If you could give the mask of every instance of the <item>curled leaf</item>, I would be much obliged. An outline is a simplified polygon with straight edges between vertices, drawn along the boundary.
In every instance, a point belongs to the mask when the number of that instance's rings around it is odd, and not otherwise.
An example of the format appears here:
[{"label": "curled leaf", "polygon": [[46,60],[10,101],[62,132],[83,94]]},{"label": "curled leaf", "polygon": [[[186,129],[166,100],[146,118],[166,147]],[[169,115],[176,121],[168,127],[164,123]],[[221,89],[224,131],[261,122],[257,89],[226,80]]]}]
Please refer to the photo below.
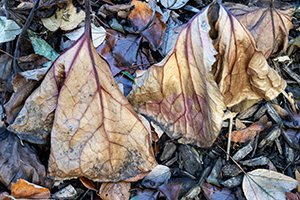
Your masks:
[{"label": "curled leaf", "polygon": [[257,43],[258,50],[263,52],[264,55],[267,59],[271,56],[277,56],[282,53],[286,51],[288,45],[289,39],[288,40],[289,30],[294,27],[291,21],[294,8],[291,6],[283,6],[276,8],[276,0],[274,6],[274,1],[270,0],[264,0],[263,3],[264,3],[263,7],[257,7],[255,6],[249,7],[241,4],[225,3],[224,4],[232,14],[233,13],[239,20],[253,35]]},{"label": "curled leaf", "polygon": [[222,96],[214,80],[210,69],[215,60],[214,57],[214,49],[208,34],[209,28],[207,16],[207,7],[188,23],[183,29],[178,37],[175,48],[168,54],[164,60],[157,64],[150,67],[140,80],[136,80],[137,84],[133,86],[132,92],[128,95],[128,99],[133,106],[135,110],[145,115],[158,125],[172,138],[177,138],[182,137],[178,142],[185,143],[191,143],[203,147],[207,147],[211,145],[218,135],[222,124],[223,109],[225,109]]},{"label": "curled leaf", "polygon": [[210,7],[209,20],[212,27],[210,34],[213,39],[215,49],[220,53],[216,56],[217,60],[213,67],[213,71],[215,79],[224,97],[225,104],[229,107],[236,105],[244,101],[265,99],[268,101],[277,97],[286,86],[286,82],[278,75],[276,71],[269,67],[263,54],[256,49],[256,43],[254,38],[250,32],[220,3],[215,3]]}]

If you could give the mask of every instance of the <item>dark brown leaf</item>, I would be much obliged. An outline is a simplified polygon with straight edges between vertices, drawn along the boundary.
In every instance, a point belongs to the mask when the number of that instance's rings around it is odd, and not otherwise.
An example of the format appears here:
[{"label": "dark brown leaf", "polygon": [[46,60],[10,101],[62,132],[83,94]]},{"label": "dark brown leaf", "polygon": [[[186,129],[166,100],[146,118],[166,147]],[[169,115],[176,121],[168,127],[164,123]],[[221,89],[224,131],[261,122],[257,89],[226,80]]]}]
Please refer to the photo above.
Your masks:
[{"label": "dark brown leaf", "polygon": [[204,183],[202,187],[203,193],[207,200],[218,200],[222,199],[227,200],[234,200],[235,198],[233,191],[227,188],[220,188],[215,186],[208,183]]}]

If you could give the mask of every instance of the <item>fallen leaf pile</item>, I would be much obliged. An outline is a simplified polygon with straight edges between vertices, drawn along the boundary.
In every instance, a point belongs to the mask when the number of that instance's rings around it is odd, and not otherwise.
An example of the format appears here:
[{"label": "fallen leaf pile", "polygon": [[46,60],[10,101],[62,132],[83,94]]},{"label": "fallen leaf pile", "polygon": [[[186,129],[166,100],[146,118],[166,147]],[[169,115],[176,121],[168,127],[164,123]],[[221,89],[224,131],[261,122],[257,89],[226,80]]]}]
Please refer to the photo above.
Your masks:
[{"label": "fallen leaf pile", "polygon": [[[276,167],[261,151],[264,142],[272,149],[272,141],[276,144],[274,148],[282,154],[279,136],[281,132],[285,141],[285,152],[289,152],[290,159],[296,158],[289,148],[300,149],[299,136],[300,121],[296,111],[297,106],[291,105],[293,112],[278,105],[277,98],[281,93],[293,105],[292,95],[285,92],[287,78],[269,65],[267,59],[283,54],[289,46],[289,31],[293,28],[292,19],[294,7],[269,0],[250,0],[248,5],[225,3],[215,0],[208,5],[197,0],[198,8],[186,0],[165,0],[144,2],[136,0],[122,4],[109,0],[101,2],[85,0],[38,1],[22,2],[15,0],[4,4],[10,18],[0,16],[0,91],[1,97],[0,120],[0,181],[11,193],[1,190],[0,199],[30,198],[34,199],[47,198],[75,198],[78,191],[70,184],[54,194],[51,189],[59,185],[61,181],[79,178],[83,186],[97,194],[102,200],[119,199],[139,200],[144,199],[198,199],[200,194],[207,199],[234,199],[239,195],[251,199],[299,199],[299,193],[289,192],[300,184],[299,180],[275,171]],[[215,141],[219,147],[224,145],[225,129],[228,133],[228,143],[234,142],[234,164],[223,167],[224,163],[221,159],[225,155],[214,150],[210,152]],[[256,169],[246,173],[239,165],[254,166],[242,160],[252,151],[252,164],[261,158],[270,169]],[[184,16],[186,11],[198,13],[184,24]],[[224,113],[226,109],[231,113],[235,112],[226,126]],[[13,40],[24,43],[12,53]],[[228,176],[233,177],[227,182],[220,179]],[[248,153],[238,158],[241,149]],[[254,156],[255,151],[259,152],[260,158]],[[213,158],[214,165],[206,163]],[[293,160],[288,165],[298,165]],[[236,121],[232,132],[233,117]],[[262,142],[260,135],[268,139]],[[261,104],[267,105],[258,109]],[[18,8],[13,7],[19,2]]]}]

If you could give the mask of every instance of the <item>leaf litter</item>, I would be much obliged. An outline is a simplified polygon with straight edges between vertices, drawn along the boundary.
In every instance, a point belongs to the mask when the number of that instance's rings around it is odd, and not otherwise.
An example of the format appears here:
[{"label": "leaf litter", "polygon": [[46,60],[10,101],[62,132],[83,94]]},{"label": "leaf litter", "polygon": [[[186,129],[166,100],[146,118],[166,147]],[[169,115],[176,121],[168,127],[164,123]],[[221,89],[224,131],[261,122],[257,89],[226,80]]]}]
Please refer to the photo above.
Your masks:
[{"label": "leaf litter", "polygon": [[[270,67],[265,58],[278,55],[286,50],[288,30],[292,28],[291,23],[292,9],[276,2],[272,4],[268,1],[250,1],[245,13],[234,16],[221,3],[216,1],[204,8],[185,25],[180,26],[185,15],[182,10],[190,10],[185,1],[166,1],[160,3],[168,9],[161,11],[160,4],[131,1],[135,8],[128,6],[111,13],[105,10],[104,23],[93,15],[93,22],[102,22],[105,28],[113,21],[110,28],[121,27],[123,34],[109,30],[106,38],[117,39],[116,43],[99,51],[94,49],[88,31],[56,59],[59,48],[54,45],[50,48],[41,40],[34,52],[42,50],[41,54],[54,61],[50,68],[44,68],[42,73],[34,70],[28,74],[22,74],[26,79],[14,79],[21,89],[23,84],[27,87],[26,92],[20,92],[23,97],[19,99],[17,94],[11,100],[11,106],[18,109],[14,111],[5,110],[12,116],[8,122],[9,129],[21,138],[20,144],[29,142],[43,151],[51,149],[47,176],[57,180],[81,177],[87,187],[91,187],[90,181],[94,180],[93,189],[103,199],[144,199],[164,197],[169,199],[206,197],[213,200],[218,193],[214,186],[205,186],[205,180],[217,158],[226,157],[214,144],[224,146],[226,125],[222,120],[223,112],[226,108],[241,112],[248,108],[254,109],[243,122],[252,126],[236,132],[237,138],[233,141],[245,142],[250,139],[254,145],[251,156],[247,155],[241,163],[248,163],[263,151],[269,159],[269,166],[293,177],[290,172],[296,165],[299,138],[283,132],[283,138],[274,131],[276,137],[263,147],[254,147],[266,134],[266,130],[261,134],[255,134],[268,127],[273,119],[274,127],[267,131],[267,138],[271,137],[272,130],[298,130],[296,114],[285,114],[280,108],[294,102],[289,96],[287,104],[280,95],[286,87],[286,77],[281,77]],[[241,185],[243,181],[237,177],[223,177],[219,169],[229,163],[221,159],[210,177],[218,181],[227,199],[236,197],[240,199],[259,194],[283,198],[292,198],[292,193],[286,193],[300,183],[280,173],[271,175],[283,177],[288,186],[274,193],[267,190],[263,182],[248,180],[247,184],[251,184],[250,192],[240,187],[233,191],[226,188]],[[44,11],[43,18],[58,18],[47,21],[58,23],[51,30],[56,32],[55,37],[69,33],[78,26],[82,16],[70,24],[68,9],[72,3],[61,1],[57,10],[54,3],[40,2],[40,10],[51,7],[52,11]],[[152,65],[140,78],[134,78],[133,89],[128,97],[132,107],[123,95],[113,77],[121,72],[134,74],[137,68],[147,69],[153,62],[158,64]],[[150,172],[157,164],[154,156],[167,151],[170,145],[163,145],[170,140],[178,147],[162,164],[167,170],[160,170],[151,178]],[[147,131],[143,124],[133,109],[146,116],[157,129],[162,129],[159,138],[148,124]],[[269,149],[276,148],[290,163],[286,166],[274,160]],[[274,37],[262,46],[263,34],[260,27],[271,29]],[[252,11],[266,13],[256,25],[249,19],[254,16]],[[79,8],[83,1],[70,9],[72,16],[82,12]],[[29,31],[30,37],[35,37],[52,44],[45,35],[37,37],[35,33]],[[242,145],[234,143],[231,151],[235,153],[244,149]],[[10,94],[6,95],[1,88],[2,104],[10,99]],[[166,18],[162,21],[162,13],[164,17],[170,17],[168,23],[170,30],[165,31]],[[26,173],[22,176],[28,181],[39,184],[39,181],[30,179]],[[139,41],[135,44],[125,38],[130,35]],[[269,15],[273,19],[273,27],[269,28],[268,19]],[[261,99],[273,102],[273,110]],[[153,151],[149,131],[154,138],[155,146]],[[124,49],[132,54],[130,59],[123,53]],[[180,178],[178,184],[171,184],[175,177]],[[182,150],[185,146],[192,148],[188,153]],[[236,14],[232,9],[243,5],[226,6]],[[247,173],[244,177],[251,177],[255,170]],[[196,163],[189,160],[200,155]],[[205,187],[211,187],[210,194],[206,193]],[[131,43],[135,46],[132,52],[128,47]],[[126,61],[126,65],[118,63],[122,59]],[[134,191],[128,192],[132,186],[137,187]],[[257,175],[268,183],[272,181]],[[174,47],[168,36],[176,42]],[[203,3],[197,1],[197,5],[204,7]],[[243,127],[240,122],[233,127]],[[40,183],[50,188],[50,183]],[[268,115],[259,121],[266,111]],[[116,53],[121,56],[114,61]],[[247,129],[249,135],[241,134]],[[91,10],[99,9],[92,5]],[[43,163],[47,162],[49,158],[44,158]],[[30,87],[31,79],[35,81]],[[118,42],[125,43],[120,47]],[[104,182],[99,186],[97,181]],[[4,81],[11,81],[6,77]],[[108,60],[102,59],[98,54]]]}]

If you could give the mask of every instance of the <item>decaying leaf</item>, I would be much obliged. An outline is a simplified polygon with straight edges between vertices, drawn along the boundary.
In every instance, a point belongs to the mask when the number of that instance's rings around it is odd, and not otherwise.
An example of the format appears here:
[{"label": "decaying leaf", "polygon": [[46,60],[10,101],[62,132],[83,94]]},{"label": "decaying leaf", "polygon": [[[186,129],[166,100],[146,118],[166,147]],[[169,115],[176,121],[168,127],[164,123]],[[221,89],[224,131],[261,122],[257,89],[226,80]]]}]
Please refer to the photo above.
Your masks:
[{"label": "decaying leaf", "polygon": [[[135,6],[135,9],[131,11],[130,16],[129,14],[128,19],[132,25],[138,29],[137,31],[140,31],[146,28],[145,30],[141,32],[141,34],[149,43],[151,48],[155,51],[158,49],[161,44],[162,40],[161,40],[163,33],[166,28],[166,26],[164,22],[162,22],[162,16],[161,14],[157,12],[152,10],[150,6],[145,2],[141,2],[137,0],[133,0],[131,4]],[[147,28],[147,25],[151,18],[152,14],[152,12],[156,12],[155,13],[153,20],[149,26]]]},{"label": "decaying leaf", "polygon": [[78,10],[73,5],[71,0],[70,1],[62,3],[57,4],[58,7],[55,13],[51,17],[47,18],[41,18],[41,20],[44,26],[51,31],[55,31],[59,28],[66,31],[71,30],[77,27],[78,24],[84,20],[85,16],[85,15],[84,11],[80,10],[79,12],[75,11]]},{"label": "decaying leaf", "polygon": [[218,199],[232,200],[236,199],[233,193],[233,190],[226,188],[220,188],[209,183],[204,183],[202,188],[204,196],[209,200],[220,200]]},{"label": "decaying leaf", "polygon": [[268,119],[267,116],[263,116],[260,120],[255,122],[248,127],[245,128],[240,130],[236,130],[232,132],[231,137],[231,141],[236,142],[244,143],[250,140],[254,141],[256,135],[260,132],[264,130],[267,130],[272,124],[272,122],[270,120],[268,123]]},{"label": "decaying leaf", "polygon": [[295,193],[285,192],[286,196],[286,199],[289,200],[300,200],[300,194],[299,193]]},{"label": "decaying leaf", "polygon": [[286,83],[267,63],[265,58],[261,52],[257,51],[255,39],[249,31],[220,3],[215,3],[210,7],[209,16],[210,25],[212,26],[212,30],[210,31],[210,35],[213,39],[214,47],[219,53],[216,57],[217,61],[214,65],[212,70],[216,81],[222,94],[223,94],[226,106],[231,107],[244,101],[255,100],[259,100],[263,98],[268,101],[275,98],[286,87]]},{"label": "decaying leaf", "polygon": [[9,77],[11,69],[12,58],[5,54],[1,54],[3,55],[0,55],[0,82],[2,82],[2,83],[7,81]]},{"label": "decaying leaf", "polygon": [[11,196],[12,196],[18,199],[46,199],[50,198],[51,194],[49,189],[34,184],[22,179],[19,179],[17,183],[16,183],[11,186]]},{"label": "decaying leaf", "polygon": [[285,192],[293,189],[298,186],[300,182],[290,177],[280,173],[264,169],[257,169],[247,173],[248,174],[244,176],[242,187],[243,185],[243,190],[245,195],[247,199],[285,199]]},{"label": "decaying leaf", "polygon": [[144,67],[149,67],[149,62],[147,58],[140,49],[140,45],[142,40],[142,36],[131,34],[126,35],[121,33],[114,30],[109,29],[107,32],[106,41],[101,45],[97,48],[97,52],[106,59],[110,66],[113,76],[114,76],[123,70],[126,70],[132,74],[137,67],[132,65],[140,65]]},{"label": "decaying leaf", "polygon": [[94,181],[113,182],[136,176],[139,172],[151,170],[156,164],[148,132],[120,90],[110,71],[107,62],[100,57],[91,43],[90,36],[90,28],[89,25],[83,36],[69,49],[58,58],[52,65],[40,86],[31,95],[26,101],[14,124],[21,134],[26,131],[46,136],[51,131],[51,152],[49,161],[48,176],[58,179],[69,179],[82,176]]},{"label": "decaying leaf", "polygon": [[257,43],[258,50],[263,52],[265,58],[269,58],[271,56],[277,56],[282,53],[286,51],[289,41],[288,37],[289,33],[289,30],[293,28],[292,20],[291,16],[294,10],[293,6],[281,6],[276,8],[276,1],[270,0],[264,0],[263,3],[264,3],[263,7],[258,7],[254,6],[250,7],[240,4],[228,3],[223,3],[229,11],[234,14],[245,27],[251,32],[255,39]]},{"label": "decaying leaf", "polygon": [[178,9],[184,6],[188,1],[189,0],[160,0],[161,3],[165,8],[170,9]]},{"label": "decaying leaf", "polygon": [[9,41],[13,41],[17,35],[19,35],[21,31],[21,29],[18,25],[17,23],[12,20],[5,18],[7,17],[1,16],[0,17],[0,35],[1,35],[0,39],[0,43],[4,43]]},{"label": "decaying leaf", "polygon": [[99,192],[99,196],[104,200],[128,200],[130,196],[130,192],[129,192],[131,184],[132,183],[128,182],[120,181],[121,182],[113,183],[102,183]]},{"label": "decaying leaf", "polygon": [[45,168],[41,163],[38,158],[35,150],[30,147],[27,143],[21,144],[19,138],[12,133],[8,131],[3,127],[0,131],[0,144],[1,148],[0,149],[0,180],[6,187],[10,189],[12,185],[18,181],[18,179],[24,179],[28,181],[36,184],[45,186],[46,176],[46,172]]},{"label": "decaying leaf", "polygon": [[208,34],[209,28],[207,16],[207,7],[189,22],[179,35],[174,49],[167,55],[165,59],[158,64],[151,66],[139,81],[136,80],[137,84],[133,86],[132,92],[128,95],[128,99],[133,106],[135,110],[145,115],[158,125],[172,138],[177,138],[182,137],[178,142],[185,143],[189,143],[203,147],[207,147],[211,145],[218,135],[222,124],[223,111],[225,108],[222,96],[214,80],[210,69],[215,60],[214,57],[214,50]]},{"label": "decaying leaf", "polygon": [[148,188],[157,188],[161,185],[165,183],[167,183],[171,176],[171,171],[169,167],[162,165],[158,165],[143,179],[142,184],[142,185]]}]

